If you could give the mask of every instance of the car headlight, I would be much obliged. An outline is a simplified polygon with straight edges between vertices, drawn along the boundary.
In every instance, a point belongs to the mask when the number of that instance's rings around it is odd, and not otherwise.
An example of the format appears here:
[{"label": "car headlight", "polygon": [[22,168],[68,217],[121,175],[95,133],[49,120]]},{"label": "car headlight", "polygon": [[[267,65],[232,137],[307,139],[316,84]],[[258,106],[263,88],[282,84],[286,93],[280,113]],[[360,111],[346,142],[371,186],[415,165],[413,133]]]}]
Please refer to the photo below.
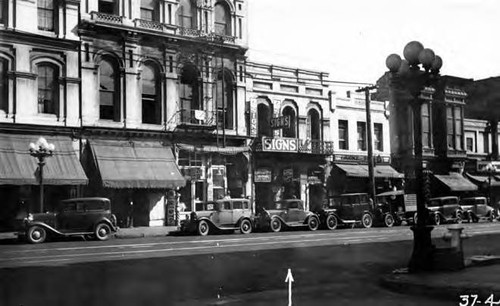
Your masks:
[{"label": "car headlight", "polygon": [[26,219],[28,221],[33,221],[34,219],[33,214],[29,213]]}]

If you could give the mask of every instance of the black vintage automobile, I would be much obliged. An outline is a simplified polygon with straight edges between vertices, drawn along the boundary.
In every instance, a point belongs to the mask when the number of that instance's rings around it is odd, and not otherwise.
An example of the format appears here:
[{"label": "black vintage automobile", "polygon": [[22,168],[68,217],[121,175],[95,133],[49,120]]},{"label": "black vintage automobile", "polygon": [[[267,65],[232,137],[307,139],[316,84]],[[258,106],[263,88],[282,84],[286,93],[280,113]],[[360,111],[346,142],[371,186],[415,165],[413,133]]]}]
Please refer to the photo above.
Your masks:
[{"label": "black vintage automobile", "polygon": [[[376,201],[377,205],[383,212],[390,213],[394,220],[394,225],[400,225],[404,222],[407,224],[413,223],[415,215],[417,210],[416,205],[416,194],[407,194],[402,190],[394,190],[381,193],[376,196]],[[384,217],[384,225],[390,226],[390,222],[386,224]],[[389,221],[390,217],[387,217]]]},{"label": "black vintage automobile", "polygon": [[459,199],[455,196],[447,196],[443,197],[431,198],[428,203],[428,208],[430,212],[430,217],[433,221],[436,226],[442,223],[448,223],[452,222],[457,223],[461,223],[464,217],[464,212],[459,204]]},{"label": "black vintage automobile", "polygon": [[464,220],[468,220],[470,222],[477,222],[482,219],[485,219],[491,222],[495,220],[498,217],[494,208],[488,205],[488,199],[485,197],[469,197],[467,198],[462,198],[460,201],[460,205],[463,210],[464,214]]},{"label": "black vintage automobile", "polygon": [[24,221],[24,229],[19,233],[20,237],[25,235],[27,240],[31,243],[41,243],[51,236],[63,236],[67,237],[74,236],[79,236],[101,240],[108,240],[112,234],[117,231],[117,221],[115,215],[111,213],[110,200],[106,198],[93,197],[91,198],[75,198],[61,201],[54,212],[29,214]]},{"label": "black vintage automobile", "polygon": [[328,206],[324,207],[323,211],[318,213],[320,215],[324,225],[328,228],[333,229],[337,226],[333,220],[335,218],[338,224],[344,226],[349,225],[353,226],[360,223],[367,229],[373,225],[375,216],[372,202],[371,202],[367,193],[352,193],[350,194],[344,194],[332,197],[328,199]]},{"label": "black vintage automobile", "polygon": [[274,202],[272,207],[268,209],[262,209],[256,214],[255,221],[256,227],[262,230],[269,230],[275,232],[280,232],[283,228],[306,227],[312,231],[319,229],[319,217],[314,213],[305,209],[303,201],[299,199],[288,199]]}]

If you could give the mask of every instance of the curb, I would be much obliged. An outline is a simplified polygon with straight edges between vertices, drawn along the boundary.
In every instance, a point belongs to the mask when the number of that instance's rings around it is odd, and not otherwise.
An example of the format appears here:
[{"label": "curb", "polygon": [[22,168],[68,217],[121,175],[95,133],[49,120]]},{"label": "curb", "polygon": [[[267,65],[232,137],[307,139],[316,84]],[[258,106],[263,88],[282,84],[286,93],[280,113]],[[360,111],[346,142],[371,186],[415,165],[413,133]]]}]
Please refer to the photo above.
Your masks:
[{"label": "curb", "polygon": [[[393,274],[384,276],[379,279],[379,282],[381,286],[395,292],[412,295],[424,295],[431,296],[438,299],[453,300],[459,301],[460,295],[469,294],[474,294],[484,298],[488,297],[492,294],[500,292],[500,286],[496,284],[494,285],[486,285],[476,280],[475,282],[470,280],[451,282],[447,284],[439,284],[439,282],[433,282],[433,275],[438,275],[442,273],[437,272],[435,273],[427,273],[408,275],[410,274]],[[496,264],[496,261],[492,261],[488,264],[483,263],[479,266],[483,267]],[[451,275],[455,272],[447,272]],[[478,267],[476,265],[472,265],[472,267]]]}]

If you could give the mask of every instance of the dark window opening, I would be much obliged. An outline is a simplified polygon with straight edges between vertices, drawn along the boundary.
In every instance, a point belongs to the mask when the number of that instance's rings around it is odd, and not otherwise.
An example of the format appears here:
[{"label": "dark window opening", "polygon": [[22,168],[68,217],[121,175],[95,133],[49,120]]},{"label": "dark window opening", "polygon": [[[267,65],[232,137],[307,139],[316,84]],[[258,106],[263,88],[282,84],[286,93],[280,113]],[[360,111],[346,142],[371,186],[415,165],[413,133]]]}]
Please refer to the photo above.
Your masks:
[{"label": "dark window opening", "polygon": [[58,69],[54,65],[48,64],[40,64],[37,68],[38,76],[37,80],[38,86],[38,113],[57,114],[58,110],[58,74]]},{"label": "dark window opening", "polygon": [[38,26],[38,30],[50,31],[54,31],[55,27],[55,6],[53,0],[38,0],[37,3]]},{"label": "dark window opening", "polygon": [[159,19],[158,8],[158,4],[156,0],[141,0],[141,4],[140,11],[141,19],[151,21],[158,21]]},{"label": "dark window opening", "polygon": [[364,151],[366,150],[367,141],[366,140],[366,123],[364,122],[357,122],[357,141],[358,145],[357,150]]},{"label": "dark window opening", "polygon": [[119,78],[117,66],[116,64],[108,60],[103,60],[100,64],[99,71],[99,75],[100,109],[99,111],[100,115],[100,119],[120,121],[119,94]]},{"label": "dark window opening", "polygon": [[98,11],[102,13],[114,15],[117,15],[118,13],[118,7],[116,1],[112,0],[99,0],[98,5]]},{"label": "dark window opening", "polygon": [[348,121],[346,120],[340,120],[339,119],[338,124],[339,149],[344,150],[348,150]]},{"label": "dark window opening", "polygon": [[222,72],[220,70],[217,76],[217,81],[215,89],[216,91],[215,96],[216,98],[218,125],[220,128],[231,129],[233,128],[234,104],[233,97],[233,92],[234,88],[231,74],[227,71]]},{"label": "dark window opening", "polygon": [[7,76],[8,68],[8,61],[5,59],[1,59],[0,57],[0,110],[2,110],[6,112],[8,112],[8,74]]},{"label": "dark window opening", "polygon": [[161,124],[161,111],[159,95],[159,88],[158,71],[155,67],[148,65],[144,65],[142,73],[142,122],[150,124]]},{"label": "dark window opening", "polygon": [[230,12],[228,7],[227,4],[218,2],[215,6],[214,9],[215,20],[214,22],[215,32],[216,34],[225,35],[231,35],[231,21]]},{"label": "dark window opening", "polygon": [[180,85],[181,116],[181,121],[185,123],[190,123],[199,124],[203,119],[204,113],[199,112],[202,108],[200,88],[199,75],[198,71],[194,65],[188,64],[183,69],[181,74]]},{"label": "dark window opening", "polygon": [[383,151],[383,125],[379,123],[374,123],[374,149],[379,151]]},{"label": "dark window opening", "polygon": [[283,137],[297,138],[297,133],[296,118],[295,111],[292,107],[288,106],[283,109],[283,116],[285,117],[289,117],[289,120],[290,124],[288,128],[283,128],[282,133]]},{"label": "dark window opening", "polygon": [[320,116],[317,110],[313,109],[312,109],[308,112],[307,121],[307,137],[313,140],[320,140],[321,138],[320,120]]},{"label": "dark window opening", "polygon": [[190,0],[181,0],[179,6],[177,13],[179,26],[183,27],[184,28],[191,28],[195,29],[196,27],[196,8]]},{"label": "dark window opening", "polygon": [[258,136],[260,137],[265,136],[269,136],[269,137],[273,135],[273,133],[270,126],[271,112],[270,107],[266,105],[261,103],[262,104],[259,104],[257,108],[258,118]]}]

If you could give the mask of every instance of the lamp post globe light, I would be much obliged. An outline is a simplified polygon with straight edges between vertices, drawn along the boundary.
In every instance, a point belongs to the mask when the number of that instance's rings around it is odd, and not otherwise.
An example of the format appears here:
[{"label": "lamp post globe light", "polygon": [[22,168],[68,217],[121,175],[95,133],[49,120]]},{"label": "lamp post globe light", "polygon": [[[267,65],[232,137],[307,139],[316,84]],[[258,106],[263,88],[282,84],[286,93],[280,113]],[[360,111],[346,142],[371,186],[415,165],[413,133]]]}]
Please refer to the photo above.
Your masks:
[{"label": "lamp post globe light", "polygon": [[410,93],[411,97],[409,104],[412,111],[413,136],[413,168],[415,180],[414,184],[417,201],[417,211],[418,219],[416,224],[411,228],[414,234],[414,243],[412,255],[408,267],[410,272],[432,270],[433,248],[431,238],[432,226],[427,226],[428,214],[425,203],[425,198],[423,184],[424,175],[423,171],[422,120],[421,115],[422,101],[419,97],[423,89],[427,86],[433,85],[437,80],[439,75],[439,71],[442,66],[442,59],[433,52],[433,50],[426,48],[418,41],[412,41],[405,46],[403,53],[404,60],[397,54],[392,54],[387,57],[386,62],[386,66],[389,70],[390,76],[390,85],[399,89]]},{"label": "lamp post globe light", "polygon": [[51,157],[55,149],[55,145],[51,143],[48,143],[46,139],[40,136],[36,143],[30,143],[29,147],[30,155],[36,158],[38,163],[39,171],[39,182],[40,190],[39,199],[40,211],[42,214],[44,205],[43,180],[43,169],[45,165],[46,161],[45,161],[47,157]]}]

